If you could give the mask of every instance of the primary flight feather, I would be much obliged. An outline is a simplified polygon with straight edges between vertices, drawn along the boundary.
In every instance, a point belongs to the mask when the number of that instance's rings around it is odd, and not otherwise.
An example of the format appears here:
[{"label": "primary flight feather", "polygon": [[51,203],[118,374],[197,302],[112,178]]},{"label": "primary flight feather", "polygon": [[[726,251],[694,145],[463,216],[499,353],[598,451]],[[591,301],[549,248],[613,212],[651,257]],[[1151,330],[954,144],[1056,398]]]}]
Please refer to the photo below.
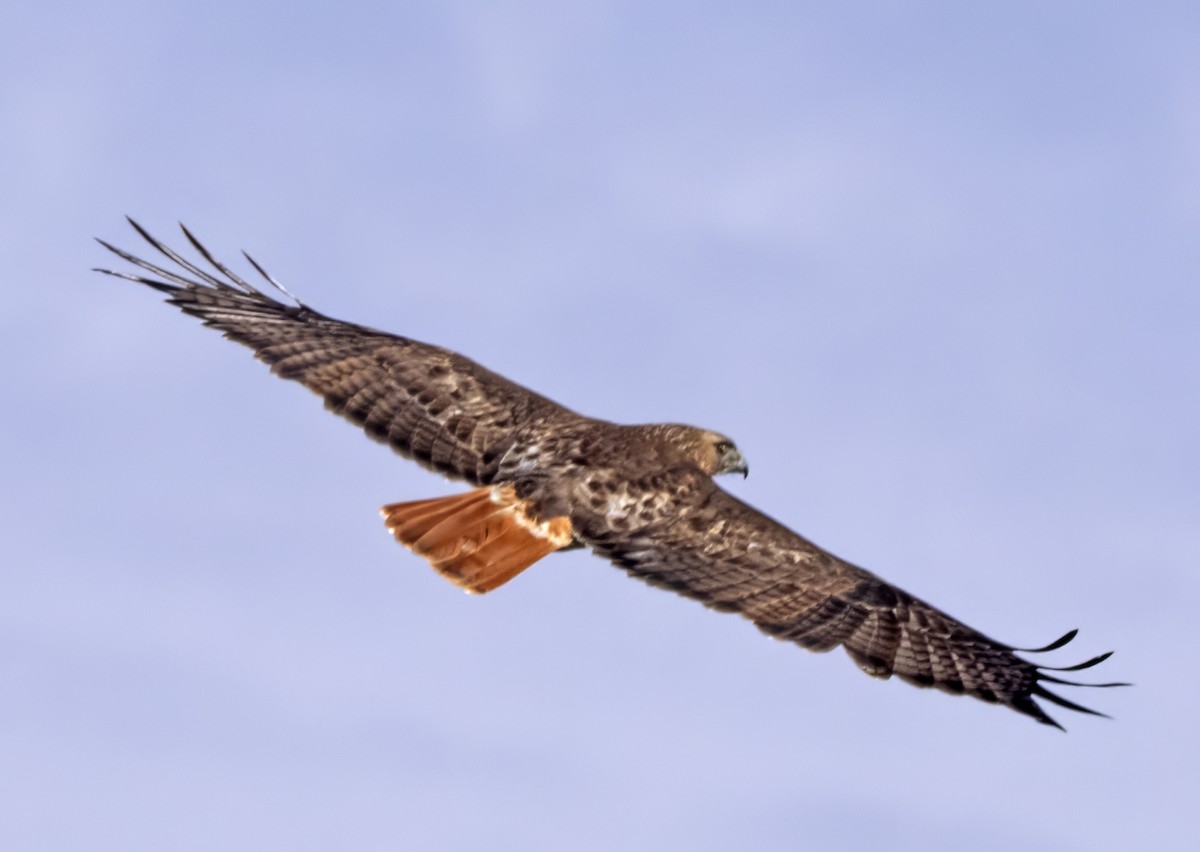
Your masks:
[{"label": "primary flight feather", "polygon": [[[479,594],[494,589],[555,550],[585,546],[635,576],[719,610],[741,613],[766,633],[818,652],[841,646],[868,673],[1000,703],[1050,725],[1059,726],[1034,699],[1101,716],[1048,690],[1045,685],[1114,686],[1119,684],[1080,684],[1050,674],[1095,666],[1109,653],[1063,669],[1038,666],[1018,656],[1015,648],[993,640],[874,575],[832,555],[721,489],[712,478],[721,473],[748,473],[747,463],[733,441],[719,433],[679,424],[621,425],[579,415],[449,350],[328,317],[297,301],[247,255],[272,292],[261,291],[217,261],[185,227],[184,234],[209,267],[189,261],[130,220],[137,232],[167,260],[167,265],[154,264],[100,240],[102,245],[146,274],[99,270],[167,293],[167,301],[249,348],[279,376],[299,382],[323,397],[327,407],[406,457],[476,488],[463,494],[384,506],[385,523],[394,536],[458,586]],[[1074,638],[1073,630],[1054,643],[1028,653],[1054,650]]]}]

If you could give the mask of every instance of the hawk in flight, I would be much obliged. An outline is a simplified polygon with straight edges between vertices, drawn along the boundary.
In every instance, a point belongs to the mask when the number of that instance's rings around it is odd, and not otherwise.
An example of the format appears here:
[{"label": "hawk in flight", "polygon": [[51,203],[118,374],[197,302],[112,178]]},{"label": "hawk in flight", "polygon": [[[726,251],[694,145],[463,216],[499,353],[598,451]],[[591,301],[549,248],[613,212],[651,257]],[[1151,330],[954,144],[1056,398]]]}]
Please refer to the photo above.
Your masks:
[{"label": "hawk in flight", "polygon": [[184,234],[210,268],[186,259],[130,220],[137,232],[167,261],[158,266],[100,240],[103,246],[145,274],[97,270],[165,292],[168,302],[249,348],[279,376],[297,381],[324,398],[326,407],[409,459],[474,487],[463,494],[383,506],[386,529],[453,583],[475,594],[492,591],[555,550],[585,547],[648,583],[677,592],[714,609],[739,613],[770,635],[822,653],[840,645],[866,673],[1006,705],[1045,724],[1059,726],[1034,699],[1084,713],[1102,715],[1051,692],[1046,685],[1115,686],[1077,683],[1057,675],[1096,666],[1112,652],[1063,669],[1036,665],[1016,654],[1056,650],[1076,636],[1074,630],[1041,649],[1017,649],[993,640],[873,574],[836,557],[721,489],[712,479],[719,474],[748,472],[747,461],[731,439],[717,432],[678,424],[622,425],[582,416],[450,350],[327,317],[295,299],[247,255],[247,259],[271,287],[266,293],[222,265],[184,228]]}]

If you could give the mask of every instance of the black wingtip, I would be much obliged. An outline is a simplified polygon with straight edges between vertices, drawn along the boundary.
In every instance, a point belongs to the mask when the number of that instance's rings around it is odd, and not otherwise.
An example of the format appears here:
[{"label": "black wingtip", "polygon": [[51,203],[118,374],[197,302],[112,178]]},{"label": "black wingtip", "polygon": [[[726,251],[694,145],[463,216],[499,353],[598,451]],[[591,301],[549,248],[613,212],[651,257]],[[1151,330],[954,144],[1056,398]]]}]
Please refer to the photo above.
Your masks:
[{"label": "black wingtip", "polygon": [[303,303],[298,299],[285,287],[265,270],[250,254],[243,249],[242,254],[258,273],[273,287],[279,292],[291,300],[298,307],[304,308]]},{"label": "black wingtip", "polygon": [[1129,682],[1116,682],[1094,683],[1082,682],[1059,678],[1049,675],[1043,674],[1039,674],[1039,681],[1076,687],[1097,688],[1106,688],[1129,687],[1134,686]]},{"label": "black wingtip", "polygon": [[[1125,682],[1088,683],[1058,677],[1049,673],[1075,672],[1090,669],[1104,662],[1113,656],[1114,651],[1106,651],[1077,664],[1065,666],[1046,666],[1029,664],[1035,671],[1033,687],[1010,703],[1013,708],[1044,723],[1065,731],[1064,727],[1046,713],[1034,699],[1038,698],[1073,711],[1103,718],[1111,718],[1106,714],[1073,702],[1049,691],[1042,684],[1047,683],[1074,687],[1103,688],[1126,687],[1132,684]],[[1046,653],[1062,648],[1077,637],[1079,629],[1071,629],[1054,641],[1042,647],[1022,649],[1012,648],[1015,652],[1034,654]]]},{"label": "black wingtip", "polygon": [[1045,700],[1057,705],[1077,712],[1102,718],[1110,719],[1111,717],[1104,713],[1092,709],[1076,703],[1051,692],[1043,687],[1039,686],[1033,690],[1033,694]]},{"label": "black wingtip", "polygon": [[150,235],[148,231],[130,216],[126,213],[125,217],[128,223],[148,242],[156,247],[159,245],[158,241]]},{"label": "black wingtip", "polygon": [[1024,653],[1044,653],[1059,649],[1073,640],[1079,632],[1077,628],[1070,630],[1062,636],[1045,646],[1037,648],[1012,648],[1012,650]]},{"label": "black wingtip", "polygon": [[[178,223],[189,243],[213,269],[208,269],[179,253],[155,237],[134,218],[126,213],[124,219],[154,249],[169,260],[169,264],[158,265],[130,253],[99,238],[95,238],[100,245],[124,260],[157,278],[103,269],[95,270],[106,274],[140,283],[170,294],[183,290],[188,291],[210,289],[253,298],[265,303],[279,304],[276,300],[252,285],[219,261],[182,222]],[[276,280],[257,262],[247,254],[247,258],[254,268],[279,293],[286,297],[298,308],[317,316]]]},{"label": "black wingtip", "polygon": [[1079,671],[1087,669],[1097,665],[1108,659],[1113,655],[1114,651],[1108,651],[1081,663],[1069,666],[1058,667],[1046,666],[1038,666],[1039,669],[1047,671],[1068,672]]},{"label": "black wingtip", "polygon": [[1031,717],[1040,723],[1057,729],[1065,733],[1066,729],[1056,720],[1044,711],[1042,707],[1034,701],[1030,695],[1026,694],[1019,696],[1012,700],[1009,706],[1021,713]]},{"label": "black wingtip", "polygon": [[1109,651],[1073,666],[1055,667],[1037,666],[1036,680],[1032,689],[1013,703],[1014,708],[1039,720],[1064,730],[1066,729],[1046,714],[1034,699],[1035,697],[1072,711],[1107,719],[1113,718],[1106,714],[1092,709],[1067,699],[1048,690],[1043,684],[1047,683],[1074,687],[1093,688],[1104,688],[1127,687],[1133,684],[1125,682],[1088,683],[1056,677],[1045,672],[1070,672],[1088,669],[1110,658],[1114,652]]},{"label": "black wingtip", "polygon": [[197,246],[201,245],[198,239],[187,227],[181,220],[177,224],[184,235],[193,246]]}]

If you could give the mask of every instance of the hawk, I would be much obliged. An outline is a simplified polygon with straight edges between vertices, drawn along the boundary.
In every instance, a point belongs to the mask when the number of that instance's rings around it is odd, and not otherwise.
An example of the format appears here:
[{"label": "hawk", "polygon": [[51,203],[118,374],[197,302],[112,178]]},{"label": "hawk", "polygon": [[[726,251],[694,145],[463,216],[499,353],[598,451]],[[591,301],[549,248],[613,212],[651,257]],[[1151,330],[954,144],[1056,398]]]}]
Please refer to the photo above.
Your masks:
[{"label": "hawk", "polygon": [[171,250],[130,218],[130,225],[168,262],[159,266],[100,240],[101,245],[145,273],[95,270],[161,290],[170,303],[249,348],[279,376],[299,382],[325,399],[325,405],[401,455],[474,488],[462,494],[383,506],[384,523],[395,538],[459,587],[474,593],[489,593],[556,550],[585,547],[651,585],[671,590],[716,610],[739,613],[769,635],[820,653],[841,646],[866,673],[1001,704],[1060,729],[1035,699],[1084,713],[1102,715],[1051,692],[1046,684],[1111,687],[1068,680],[1058,674],[1090,668],[1109,658],[1111,651],[1070,667],[1039,666],[1017,655],[1055,650],[1075,638],[1075,629],[1041,649],[1018,649],[994,640],[869,572],[834,556],[718,487],[715,475],[749,473],[746,460],[731,438],[717,432],[679,424],[622,425],[580,415],[452,351],[326,316],[297,300],[249,256],[245,257],[271,289],[262,291],[219,262],[185,227],[183,233],[208,267]]}]

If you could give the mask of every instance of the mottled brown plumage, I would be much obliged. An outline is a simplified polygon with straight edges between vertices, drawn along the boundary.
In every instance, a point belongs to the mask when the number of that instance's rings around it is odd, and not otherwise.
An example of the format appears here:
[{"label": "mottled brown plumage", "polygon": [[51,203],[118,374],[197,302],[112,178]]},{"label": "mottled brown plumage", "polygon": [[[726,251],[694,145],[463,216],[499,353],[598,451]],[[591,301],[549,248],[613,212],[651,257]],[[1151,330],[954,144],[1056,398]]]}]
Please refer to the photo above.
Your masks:
[{"label": "mottled brown plumage", "polygon": [[[1095,713],[1048,691],[1044,683],[1107,686],[1117,684],[1076,684],[1048,673],[1088,668],[1108,658],[1108,653],[1065,669],[1042,668],[1017,656],[1016,649],[993,640],[875,576],[828,553],[717,487],[713,475],[748,470],[734,443],[718,433],[676,424],[625,426],[581,416],[446,349],[329,318],[300,303],[250,260],[281,298],[260,291],[215,260],[185,228],[183,233],[212,269],[195,264],[162,244],[130,220],[139,233],[174,266],[155,265],[103,242],[103,246],[152,276],[98,270],[164,291],[169,302],[252,349],[277,375],[300,382],[323,397],[327,407],[402,454],[439,473],[477,486],[468,494],[384,506],[385,523],[395,536],[458,585],[475,592],[490,591],[557,548],[585,546],[652,585],[667,588],[718,610],[740,613],[770,635],[821,652],[841,645],[866,672],[1004,704],[1047,724],[1057,725],[1033,699],[1038,698],[1084,713]],[[1056,649],[1074,637],[1074,630],[1053,644],[1032,652]]]}]

